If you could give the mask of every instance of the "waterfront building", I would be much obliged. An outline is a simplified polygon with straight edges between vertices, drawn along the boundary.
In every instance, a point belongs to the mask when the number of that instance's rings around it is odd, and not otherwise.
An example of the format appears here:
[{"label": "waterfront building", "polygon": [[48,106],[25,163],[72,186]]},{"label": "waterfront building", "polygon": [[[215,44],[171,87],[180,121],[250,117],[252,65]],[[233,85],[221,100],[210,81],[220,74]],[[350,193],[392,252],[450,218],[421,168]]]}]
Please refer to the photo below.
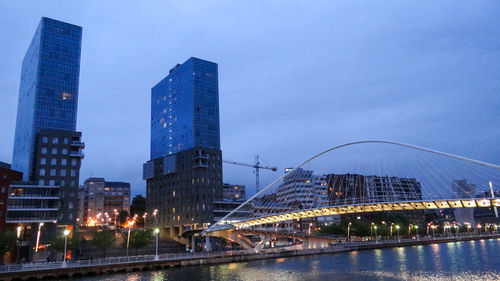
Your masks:
[{"label": "waterfront building", "polygon": [[9,188],[10,184],[15,182],[22,181],[22,173],[11,169],[11,165],[0,161],[0,231],[6,230],[6,221],[8,200]]},{"label": "waterfront building", "polygon": [[183,232],[195,229],[205,228],[214,222],[213,209],[213,201],[222,201],[222,157],[220,147],[219,110],[218,95],[218,77],[217,64],[196,58],[191,58],[182,64],[177,65],[169,71],[168,75],[151,89],[151,149],[150,154],[151,160],[144,164],[143,178],[147,181],[147,211],[150,215],[157,209],[157,216],[147,216],[148,224],[157,224],[167,228],[166,234],[175,239],[179,239]]},{"label": "waterfront building", "polygon": [[116,226],[119,212],[123,210],[130,214],[130,184],[125,182],[106,181],[102,178],[93,177],[85,180],[84,184],[79,193],[80,206],[79,213],[79,225],[91,226],[102,225],[107,226],[111,225]]},{"label": "waterfront building", "polygon": [[[55,226],[61,229],[67,228],[72,230],[76,223],[77,214],[79,175],[84,145],[81,141],[81,133],[76,131],[82,27],[43,17],[40,22],[23,60],[21,74],[13,154],[12,168],[23,173],[23,182],[10,187],[7,218],[8,222],[17,224],[31,230],[31,243],[36,235],[36,229],[45,229],[41,239],[48,241],[59,232]],[[47,210],[37,214],[40,208]],[[57,189],[57,197],[53,194]],[[55,197],[58,204],[54,204]],[[30,196],[34,194],[41,196]]]},{"label": "waterfront building", "polygon": [[246,186],[244,185],[233,185],[226,183],[224,183],[223,188],[223,200],[226,201],[238,202],[242,202],[246,201]]},{"label": "waterfront building", "polygon": [[313,171],[309,171],[299,168],[293,172],[289,173],[284,177],[283,182],[277,189],[277,199],[278,201],[288,205],[294,205],[301,206],[298,208],[305,209],[325,206],[328,204],[326,176],[313,175]]}]

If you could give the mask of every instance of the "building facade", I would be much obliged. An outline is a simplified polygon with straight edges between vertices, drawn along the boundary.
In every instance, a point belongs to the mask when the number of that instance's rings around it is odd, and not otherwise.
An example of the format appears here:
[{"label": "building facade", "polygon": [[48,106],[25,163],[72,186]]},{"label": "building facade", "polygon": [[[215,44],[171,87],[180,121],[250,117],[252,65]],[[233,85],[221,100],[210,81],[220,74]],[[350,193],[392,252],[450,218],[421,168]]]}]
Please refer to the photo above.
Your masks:
[{"label": "building facade", "polygon": [[[473,184],[469,183],[464,178],[459,180],[454,180],[452,183],[452,188],[453,198],[457,198],[461,199],[466,198],[475,198],[476,186]],[[475,222],[474,209],[472,208],[458,208],[453,210],[453,213],[457,222],[461,224],[468,223],[475,226]]]},{"label": "building facade", "polygon": [[84,184],[79,193],[80,207],[78,216],[80,225],[92,226],[101,225],[116,225],[118,218],[117,216],[120,211],[124,210],[130,213],[130,184],[125,182],[114,182],[107,181],[103,178],[97,178],[93,177],[85,180]]},{"label": "building facade", "polygon": [[[48,242],[64,228],[72,229],[76,225],[78,202],[79,171],[83,155],[82,150],[84,145],[81,141],[81,133],[76,131],[82,27],[43,17],[39,24],[27,51],[22,64],[12,164],[13,169],[23,172],[23,182],[10,187],[8,206],[8,221],[19,225],[26,229],[31,229],[30,241],[32,249],[36,228],[44,233],[36,239]],[[46,259],[41,255],[35,255],[33,259]]]},{"label": "building facade", "polygon": [[78,97],[82,27],[43,17],[40,22],[24,58],[22,65],[13,156],[12,169],[23,172],[25,182],[33,179],[32,171],[34,162],[35,140],[40,130],[47,129],[70,131],[76,131],[76,121]]},{"label": "building facade", "polygon": [[9,190],[9,186],[13,183],[17,182],[22,181],[22,173],[11,169],[11,165],[0,161],[0,231],[6,230],[6,221],[8,200]]},{"label": "building facade", "polygon": [[168,234],[172,237],[177,237],[185,231],[194,229],[205,228],[213,222],[213,201],[222,201],[222,157],[220,147],[220,138],[217,64],[196,58],[190,58],[185,62],[172,68],[167,76],[151,89],[151,160],[144,164],[143,178],[147,181],[147,210],[150,214],[158,210],[156,219],[149,215],[148,223],[158,223],[163,226],[169,228]]}]

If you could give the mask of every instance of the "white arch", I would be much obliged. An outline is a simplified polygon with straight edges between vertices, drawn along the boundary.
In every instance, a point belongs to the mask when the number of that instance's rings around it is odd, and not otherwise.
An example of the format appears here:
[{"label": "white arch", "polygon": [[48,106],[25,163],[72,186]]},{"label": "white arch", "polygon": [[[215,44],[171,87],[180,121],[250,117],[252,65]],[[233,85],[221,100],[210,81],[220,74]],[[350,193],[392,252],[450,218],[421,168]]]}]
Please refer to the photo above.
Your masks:
[{"label": "white arch", "polygon": [[387,140],[365,140],[363,141],[359,141],[351,142],[336,146],[321,152],[309,158],[287,173],[281,176],[274,181],[259,192],[243,203],[213,225],[207,231],[218,226],[219,223],[229,217],[236,212],[242,207],[252,200],[268,190],[270,188],[283,179],[286,175],[291,173],[305,165],[311,161],[331,151],[339,149],[345,147],[359,144],[372,143],[380,143],[396,145],[409,148],[431,153],[464,161],[500,170],[500,166],[493,164],[460,156],[439,151],[418,146]]}]

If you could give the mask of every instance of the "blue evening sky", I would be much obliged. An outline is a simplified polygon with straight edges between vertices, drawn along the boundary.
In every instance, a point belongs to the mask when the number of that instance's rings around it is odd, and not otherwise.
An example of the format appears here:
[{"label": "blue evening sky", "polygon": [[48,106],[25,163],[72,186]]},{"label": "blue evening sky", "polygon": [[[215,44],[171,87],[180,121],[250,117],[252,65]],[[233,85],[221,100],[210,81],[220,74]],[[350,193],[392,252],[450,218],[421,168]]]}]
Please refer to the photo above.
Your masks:
[{"label": "blue evening sky", "polygon": [[[251,163],[255,154],[261,155],[266,164],[282,168],[294,166],[314,153],[348,141],[374,138],[398,140],[499,164],[500,113],[500,1],[158,1],[14,1],[0,0],[0,161],[11,162],[14,136],[21,63],[40,18],[44,16],[83,26],[79,101],[77,129],[82,131],[86,146],[80,181],[90,176],[131,182],[134,194],[145,193],[145,183],[142,179],[142,164],[149,159],[150,88],[167,75],[170,68],[192,56],[216,62],[219,66],[221,141],[224,158]],[[225,182],[248,184],[252,194],[255,178],[250,168],[224,165]],[[278,174],[262,171],[262,184],[269,183]]]}]

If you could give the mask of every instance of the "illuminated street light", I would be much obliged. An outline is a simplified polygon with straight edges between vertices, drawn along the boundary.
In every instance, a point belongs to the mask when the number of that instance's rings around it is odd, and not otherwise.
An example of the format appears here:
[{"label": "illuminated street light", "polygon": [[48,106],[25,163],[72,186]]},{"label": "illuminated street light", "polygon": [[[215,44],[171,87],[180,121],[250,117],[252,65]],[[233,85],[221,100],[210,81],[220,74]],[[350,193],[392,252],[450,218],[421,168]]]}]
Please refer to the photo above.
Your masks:
[{"label": "illuminated street light", "polygon": [[419,240],[419,235],[418,230],[419,226],[417,225],[415,225],[416,232],[417,240]]},{"label": "illuminated street light", "polygon": [[377,227],[375,224],[373,227],[375,231],[375,238],[377,245],[378,243],[377,228]]},{"label": "illuminated street light", "polygon": [[156,249],[155,260],[158,260],[159,259],[158,252],[158,237],[160,230],[159,228],[155,228],[154,231],[156,238]]},{"label": "illuminated street light", "polygon": [[38,252],[39,244],[41,233],[41,227],[45,224],[43,223],[44,222],[40,223],[39,224],[37,235],[36,243],[35,252]]},{"label": "illuminated street light", "polygon": [[66,267],[66,260],[67,244],[67,240],[69,233],[70,235],[70,230],[66,229],[63,232],[64,237],[65,235],[65,244],[64,253],[64,257],[62,265],[62,267]]},{"label": "illuminated street light", "polygon": [[130,220],[132,221],[128,221],[128,229],[129,227],[127,241],[126,254],[128,258],[129,249],[129,245],[130,237],[131,228],[135,222],[135,220]]},{"label": "illuminated street light", "polygon": [[348,224],[347,239],[349,242],[350,240],[350,228],[352,224],[350,221]]},{"label": "illuminated street light", "polygon": [[399,231],[400,227],[399,225],[396,225],[396,227],[398,234],[398,242],[400,242],[400,235]]}]

